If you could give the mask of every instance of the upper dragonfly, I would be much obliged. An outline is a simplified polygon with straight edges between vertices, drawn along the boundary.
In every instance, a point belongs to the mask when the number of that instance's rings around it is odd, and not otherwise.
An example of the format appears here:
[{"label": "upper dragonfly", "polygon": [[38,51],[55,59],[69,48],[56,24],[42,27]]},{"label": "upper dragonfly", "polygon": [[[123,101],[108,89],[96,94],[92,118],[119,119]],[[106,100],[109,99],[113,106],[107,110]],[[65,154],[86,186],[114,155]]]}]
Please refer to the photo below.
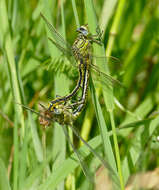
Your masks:
[{"label": "upper dragonfly", "polygon": [[[64,103],[71,99],[77,92],[82,85],[84,78],[84,71],[86,66],[88,70],[95,71],[96,75],[96,76],[100,76],[100,81],[101,81],[107,85],[117,85],[115,84],[122,86],[122,85],[119,81],[112,78],[112,77],[101,71],[99,69],[96,65],[94,65],[92,61],[95,56],[93,56],[92,51],[92,43],[102,44],[101,43],[101,33],[98,31],[96,35],[92,35],[89,31],[88,29],[88,25],[84,25],[79,28],[76,30],[78,34],[72,46],[67,42],[64,39],[57,31],[55,28],[47,19],[42,13],[41,15],[48,27],[54,39],[50,38],[49,39],[68,59],[72,61],[70,62],[73,63],[75,67],[78,67],[79,71],[79,79],[77,85],[69,95],[61,97],[58,97],[52,101],[51,101],[49,109],[51,109],[50,110],[54,108],[58,105],[62,103]],[[107,58],[103,57],[101,58],[105,59]]]}]

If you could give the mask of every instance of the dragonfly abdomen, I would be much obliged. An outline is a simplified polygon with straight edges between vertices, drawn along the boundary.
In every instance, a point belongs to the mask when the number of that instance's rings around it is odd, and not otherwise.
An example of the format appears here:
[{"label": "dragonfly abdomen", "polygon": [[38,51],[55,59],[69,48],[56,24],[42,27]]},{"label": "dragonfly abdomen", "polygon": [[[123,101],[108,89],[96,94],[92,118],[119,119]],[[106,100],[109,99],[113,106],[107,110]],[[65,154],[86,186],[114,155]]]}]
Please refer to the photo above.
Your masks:
[{"label": "dragonfly abdomen", "polygon": [[83,80],[83,67],[82,62],[79,62],[79,67],[78,65],[79,71],[79,78],[77,83],[75,87],[72,91],[72,92],[65,96],[59,97],[58,97],[52,101],[50,102],[49,109],[51,111],[53,111],[56,106],[60,104],[65,103],[69,100],[76,94],[79,89],[80,87],[81,89],[81,84]]},{"label": "dragonfly abdomen", "polygon": [[89,78],[89,74],[90,70],[89,72],[90,66],[90,59],[85,59],[80,61],[83,62],[83,72],[84,78],[83,76],[82,90],[82,94],[81,99],[75,104],[78,104],[78,107],[73,111],[73,115],[76,119],[79,116],[85,106],[87,98],[88,92]]}]

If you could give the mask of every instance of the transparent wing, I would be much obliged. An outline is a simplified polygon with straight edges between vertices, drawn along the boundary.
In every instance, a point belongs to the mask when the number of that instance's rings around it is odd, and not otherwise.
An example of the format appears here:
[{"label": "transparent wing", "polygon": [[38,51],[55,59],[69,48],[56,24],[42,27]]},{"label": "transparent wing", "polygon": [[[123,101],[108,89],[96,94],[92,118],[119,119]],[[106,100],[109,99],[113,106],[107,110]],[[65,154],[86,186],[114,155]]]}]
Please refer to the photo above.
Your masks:
[{"label": "transparent wing", "polygon": [[40,14],[41,16],[45,22],[49,29],[52,35],[53,39],[55,39],[57,43],[53,45],[59,44],[57,45],[59,45],[65,49],[65,51],[71,51],[71,45],[67,42],[66,42],[62,36],[55,28],[48,20],[41,12]]},{"label": "transparent wing", "polygon": [[[41,115],[40,112],[37,111],[23,104],[17,102],[13,102],[21,106],[27,110],[28,110],[38,115],[38,116],[42,116],[43,117],[42,113]],[[41,104],[39,105],[42,106],[42,107],[45,111],[47,108]],[[48,119],[50,118],[45,118]]]},{"label": "transparent wing", "polygon": [[94,179],[93,175],[88,168],[84,161],[83,161],[79,151],[77,150],[76,149],[71,141],[71,140],[68,134],[67,130],[65,126],[62,127],[65,135],[67,139],[73,150],[77,156],[78,159],[82,170],[84,174],[92,184],[92,181],[94,184]]},{"label": "transparent wing", "polygon": [[112,56],[99,56],[92,53],[90,53],[90,56],[92,60],[101,61],[105,63],[106,61],[108,63],[109,61],[109,65],[111,63],[112,65],[112,63],[116,65],[120,66],[121,62],[119,58]]},{"label": "transparent wing", "polygon": [[109,75],[104,72],[101,71],[97,66],[92,63],[90,63],[91,71],[92,74],[95,79],[96,80],[101,82],[107,86],[118,86],[124,88],[125,88],[122,83],[118,80],[115,79]]},{"label": "transparent wing", "polygon": [[98,158],[99,160],[103,165],[106,169],[108,169],[110,175],[114,180],[114,181],[117,185],[119,184],[118,181],[116,174],[113,169],[109,164],[109,163],[105,161],[106,160],[102,158],[89,144],[82,138],[78,132],[73,126],[69,125],[68,127],[70,127],[74,134],[84,143],[94,156]]},{"label": "transparent wing", "polygon": [[[44,105],[40,104],[39,104],[42,108],[43,109],[42,112],[39,112],[33,109],[28,107],[28,106],[21,104],[17,102],[13,102],[21,106],[27,110],[28,110],[34,113],[40,117],[44,119],[45,123],[50,123],[55,121],[51,118],[51,114],[50,113],[50,117],[49,114],[44,114],[46,110],[47,112],[47,109]],[[49,117],[47,117],[48,115]]]},{"label": "transparent wing", "polygon": [[[112,59],[114,62],[114,59],[119,66],[119,60],[117,58],[111,57],[106,57],[104,56],[100,57],[92,55],[91,54],[90,60],[88,64],[90,65],[90,70],[94,80],[102,83],[107,86],[114,86],[112,87],[116,86],[120,87],[125,88],[121,82],[119,80],[115,79],[109,75],[102,71],[101,70],[98,66],[94,64],[94,62],[99,61],[103,64],[108,64],[109,62],[109,67],[112,63]],[[83,58],[86,59],[87,62],[87,58]]]},{"label": "transparent wing", "polygon": [[70,50],[63,47],[52,39],[53,38],[49,38],[49,39],[61,52],[68,57],[73,55],[72,54],[71,52],[73,51],[68,51]]}]

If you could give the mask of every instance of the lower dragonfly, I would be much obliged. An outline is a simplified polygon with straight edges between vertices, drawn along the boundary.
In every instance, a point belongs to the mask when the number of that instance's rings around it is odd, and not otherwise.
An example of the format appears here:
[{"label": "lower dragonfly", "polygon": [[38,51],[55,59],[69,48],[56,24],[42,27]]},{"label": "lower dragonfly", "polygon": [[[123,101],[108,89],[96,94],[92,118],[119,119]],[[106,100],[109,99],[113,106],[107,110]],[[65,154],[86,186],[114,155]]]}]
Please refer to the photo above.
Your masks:
[{"label": "lower dragonfly", "polygon": [[[71,110],[71,105],[64,104],[62,103],[58,105],[54,111],[51,111],[43,105],[41,103],[40,106],[42,107],[42,111],[40,112],[37,111],[28,107],[28,106],[18,103],[16,103],[28,110],[38,115],[39,117],[39,121],[40,123],[43,127],[50,126],[55,122],[59,123],[62,127],[64,133],[68,142],[71,146],[73,150],[77,156],[79,163],[84,174],[88,180],[92,183],[94,183],[95,182],[94,177],[89,171],[88,167],[87,166],[81,156],[82,156],[76,149],[74,145],[70,139],[69,135],[67,131],[66,126],[68,126],[72,131],[76,137],[84,143],[84,144],[90,151],[94,156],[98,158],[102,165],[107,169],[108,169],[110,176],[113,178],[117,185],[119,184],[115,173],[111,166],[89,145],[80,135],[76,128],[73,125],[74,122],[77,117],[77,116],[76,112]],[[77,112],[79,113],[80,111],[78,110]]]}]

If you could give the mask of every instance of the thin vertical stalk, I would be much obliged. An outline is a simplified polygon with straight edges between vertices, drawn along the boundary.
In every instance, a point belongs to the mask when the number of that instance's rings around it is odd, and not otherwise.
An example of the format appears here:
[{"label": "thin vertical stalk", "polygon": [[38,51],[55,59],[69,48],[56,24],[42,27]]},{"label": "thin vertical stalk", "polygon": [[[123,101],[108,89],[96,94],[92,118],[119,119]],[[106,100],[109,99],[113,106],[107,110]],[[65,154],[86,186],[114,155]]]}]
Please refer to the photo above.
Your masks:
[{"label": "thin vertical stalk", "polygon": [[[45,125],[42,130],[42,140],[43,154],[43,159],[46,160],[46,134]],[[47,174],[46,168],[48,167],[45,167],[43,173],[43,181],[45,181]]]},{"label": "thin vertical stalk", "polygon": [[[118,4],[118,5],[116,13],[112,27],[110,31],[110,34],[107,47],[106,50],[106,54],[107,56],[111,56],[112,49],[114,44],[115,36],[117,33],[120,21],[123,11],[125,3],[125,0],[120,0]],[[113,110],[109,110],[109,112],[111,123],[113,135],[113,138],[115,150],[115,154],[117,162],[118,172],[120,181],[121,189],[124,190],[124,184],[122,170],[120,158],[120,156],[118,144],[116,130],[114,118]]]},{"label": "thin vertical stalk", "polygon": [[18,173],[19,157],[19,153],[18,149],[19,145],[18,136],[18,126],[16,121],[15,121],[13,138],[14,140],[13,139],[14,143],[13,141],[14,145],[14,152],[13,165],[14,163],[13,168],[13,190],[17,190],[18,188]]},{"label": "thin vertical stalk", "polygon": [[118,171],[120,182],[121,189],[123,190],[125,189],[124,187],[124,183],[122,171],[120,156],[119,148],[118,143],[116,132],[116,129],[115,124],[113,111],[108,113],[110,114],[110,117],[111,123],[113,135],[113,138],[115,150],[116,159],[117,163]]},{"label": "thin vertical stalk", "polygon": [[115,37],[117,33],[120,21],[123,11],[125,3],[125,0],[120,0],[118,4],[117,10],[115,16],[110,32],[108,43],[106,48],[105,52],[108,57],[111,56],[112,49],[114,44]]},{"label": "thin vertical stalk", "polygon": [[75,0],[72,0],[72,6],[75,18],[77,28],[78,27],[80,26],[78,14],[76,6]]}]

